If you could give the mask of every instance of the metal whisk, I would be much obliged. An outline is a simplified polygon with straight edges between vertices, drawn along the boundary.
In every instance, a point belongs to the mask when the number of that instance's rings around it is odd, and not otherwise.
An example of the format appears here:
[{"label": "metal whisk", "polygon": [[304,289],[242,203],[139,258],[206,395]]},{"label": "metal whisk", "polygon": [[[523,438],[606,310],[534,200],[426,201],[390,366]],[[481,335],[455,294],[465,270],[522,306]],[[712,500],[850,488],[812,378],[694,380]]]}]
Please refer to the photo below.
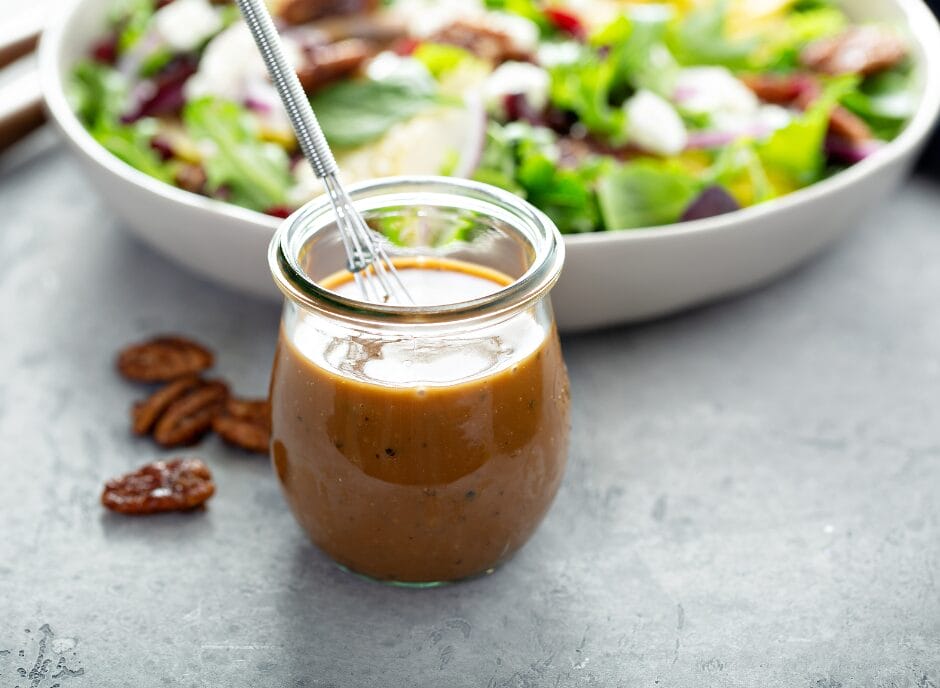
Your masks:
[{"label": "metal whisk", "polygon": [[236,0],[239,9],[258,47],[273,83],[285,107],[301,150],[316,174],[323,182],[336,215],[336,222],[342,238],[347,259],[347,267],[359,288],[364,300],[379,303],[414,304],[386,252],[353,204],[338,178],[338,170],[334,157],[295,72],[287,62],[273,21],[262,0]]}]

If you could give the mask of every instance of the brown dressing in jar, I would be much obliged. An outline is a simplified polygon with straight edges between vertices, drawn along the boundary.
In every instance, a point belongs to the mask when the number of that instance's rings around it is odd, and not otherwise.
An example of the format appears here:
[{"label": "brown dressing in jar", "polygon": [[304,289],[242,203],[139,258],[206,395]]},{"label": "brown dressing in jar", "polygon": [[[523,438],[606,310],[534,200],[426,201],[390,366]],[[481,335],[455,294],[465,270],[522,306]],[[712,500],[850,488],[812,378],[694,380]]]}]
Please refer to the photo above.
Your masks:
[{"label": "brown dressing in jar", "polygon": [[[359,335],[338,339],[327,338],[315,326],[306,327],[302,313],[288,336],[282,328],[272,377],[273,419],[273,460],[290,508],[317,546],[348,568],[381,580],[416,582],[450,581],[487,571],[514,553],[531,535],[552,502],[564,470],[569,422],[568,383],[557,333],[526,313],[516,313],[500,327],[467,333],[465,346],[435,347],[433,338],[370,339]],[[455,303],[490,294],[510,283],[509,277],[477,265],[450,259],[395,260],[406,286],[418,305]],[[321,286],[356,298],[357,291],[347,272],[321,282]]]}]

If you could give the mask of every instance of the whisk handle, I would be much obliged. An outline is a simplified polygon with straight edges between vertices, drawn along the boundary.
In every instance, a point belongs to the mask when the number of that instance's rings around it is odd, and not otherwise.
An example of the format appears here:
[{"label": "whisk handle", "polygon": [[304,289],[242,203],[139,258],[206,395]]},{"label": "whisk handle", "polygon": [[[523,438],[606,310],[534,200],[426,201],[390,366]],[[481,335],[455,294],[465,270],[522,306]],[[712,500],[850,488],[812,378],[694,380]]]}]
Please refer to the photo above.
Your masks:
[{"label": "whisk handle", "polygon": [[288,64],[272,19],[262,0],[236,0],[239,9],[258,47],[273,83],[284,105],[298,141],[299,146],[318,177],[336,176],[337,172],[336,163],[319,124],[293,68]]}]

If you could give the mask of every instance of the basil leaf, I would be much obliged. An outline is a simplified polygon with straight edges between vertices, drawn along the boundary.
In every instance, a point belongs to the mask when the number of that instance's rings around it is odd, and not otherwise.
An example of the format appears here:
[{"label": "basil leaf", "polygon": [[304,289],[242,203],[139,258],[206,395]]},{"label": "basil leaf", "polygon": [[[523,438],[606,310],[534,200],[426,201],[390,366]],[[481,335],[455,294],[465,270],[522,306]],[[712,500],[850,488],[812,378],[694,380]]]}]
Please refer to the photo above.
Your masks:
[{"label": "basil leaf", "polygon": [[356,147],[380,138],[395,124],[410,119],[437,101],[434,82],[429,78],[396,77],[382,80],[362,80],[341,82],[316,93],[311,99],[311,104],[323,131],[330,144],[339,148]]}]

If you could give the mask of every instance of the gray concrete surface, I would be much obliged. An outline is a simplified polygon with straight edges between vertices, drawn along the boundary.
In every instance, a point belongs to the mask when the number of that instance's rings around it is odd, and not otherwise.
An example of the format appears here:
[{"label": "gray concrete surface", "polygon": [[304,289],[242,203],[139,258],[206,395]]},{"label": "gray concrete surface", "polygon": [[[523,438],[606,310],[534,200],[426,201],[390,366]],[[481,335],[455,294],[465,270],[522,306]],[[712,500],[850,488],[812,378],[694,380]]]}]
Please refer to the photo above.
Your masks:
[{"label": "gray concrete surface", "polygon": [[653,324],[565,339],[573,387],[573,434],[569,469],[554,508],[528,547],[493,576],[428,592],[388,588],[344,574],[306,542],[285,508],[266,460],[232,452],[213,440],[192,452],[211,463],[220,488],[206,513],[139,520],[110,516],[96,502],[103,479],[160,455],[151,445],[128,436],[127,408],[137,392],[112,374],[112,354],[122,343],[164,329],[192,333],[219,348],[219,367],[245,395],[264,391],[279,312],[272,304],[245,300],[183,273],[124,234],[59,146],[43,136],[0,162],[0,466],[0,686],[4,688],[200,686],[339,686],[504,687],[631,686],[804,688],[895,687],[936,688],[940,683],[940,200],[935,183],[915,180],[838,247],[791,276],[756,293]]}]

